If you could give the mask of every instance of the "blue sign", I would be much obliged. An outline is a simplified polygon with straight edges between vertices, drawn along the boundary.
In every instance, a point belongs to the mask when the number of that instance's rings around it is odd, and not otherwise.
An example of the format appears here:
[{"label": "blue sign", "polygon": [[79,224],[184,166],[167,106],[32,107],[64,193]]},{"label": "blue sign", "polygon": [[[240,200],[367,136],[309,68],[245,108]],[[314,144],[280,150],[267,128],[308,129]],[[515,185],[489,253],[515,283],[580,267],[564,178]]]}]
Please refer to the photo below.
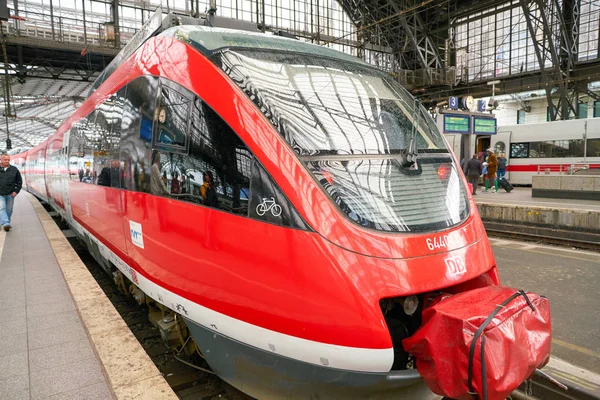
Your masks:
[{"label": "blue sign", "polygon": [[458,97],[450,97],[449,100],[449,108],[454,110],[458,109],[459,102]]},{"label": "blue sign", "polygon": [[486,108],[487,105],[485,100],[478,100],[478,104],[477,108],[479,112],[485,112]]}]

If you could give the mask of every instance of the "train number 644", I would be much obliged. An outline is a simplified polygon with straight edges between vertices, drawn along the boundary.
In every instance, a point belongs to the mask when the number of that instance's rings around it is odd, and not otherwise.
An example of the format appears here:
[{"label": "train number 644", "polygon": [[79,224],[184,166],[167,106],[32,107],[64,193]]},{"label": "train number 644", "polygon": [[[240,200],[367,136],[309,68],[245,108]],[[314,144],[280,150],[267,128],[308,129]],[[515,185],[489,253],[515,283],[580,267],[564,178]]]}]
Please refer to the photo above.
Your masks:
[{"label": "train number 644", "polygon": [[429,250],[433,250],[437,249],[446,248],[448,247],[448,239],[449,241],[447,234],[442,236],[431,238],[427,238],[426,241]]}]

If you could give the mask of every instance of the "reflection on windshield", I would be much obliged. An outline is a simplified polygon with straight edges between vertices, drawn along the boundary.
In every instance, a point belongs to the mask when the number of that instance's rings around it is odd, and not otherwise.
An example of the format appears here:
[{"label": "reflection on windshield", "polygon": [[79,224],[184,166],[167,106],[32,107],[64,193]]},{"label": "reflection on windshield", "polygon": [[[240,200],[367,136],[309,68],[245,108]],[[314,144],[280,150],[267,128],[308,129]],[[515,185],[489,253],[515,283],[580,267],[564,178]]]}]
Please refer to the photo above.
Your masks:
[{"label": "reflection on windshield", "polygon": [[215,61],[249,96],[299,155],[304,156],[324,154],[385,154],[398,153],[408,147],[413,126],[417,125],[416,146],[419,150],[446,151],[444,142],[430,117],[423,118],[411,96],[401,87],[385,74],[357,63],[353,64],[346,61],[290,53],[238,50],[227,50],[217,55]]},{"label": "reflection on windshield", "polygon": [[365,227],[382,231],[419,233],[446,229],[462,222],[468,215],[468,201],[465,188],[458,172],[450,157],[422,157],[417,171],[410,171],[401,167],[397,159],[372,158],[345,160],[313,161],[307,162],[307,166],[342,211],[354,222]]}]

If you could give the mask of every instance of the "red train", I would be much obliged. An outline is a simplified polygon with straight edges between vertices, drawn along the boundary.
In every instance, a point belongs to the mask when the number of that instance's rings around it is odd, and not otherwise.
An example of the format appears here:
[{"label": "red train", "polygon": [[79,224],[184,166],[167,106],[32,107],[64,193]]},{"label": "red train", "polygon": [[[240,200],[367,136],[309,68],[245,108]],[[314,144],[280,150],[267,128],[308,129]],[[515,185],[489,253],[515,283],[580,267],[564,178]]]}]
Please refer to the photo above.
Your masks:
[{"label": "red train", "polygon": [[179,26],[146,41],[129,59],[102,74],[86,102],[48,140],[11,160],[22,170],[27,190],[50,203],[71,224],[108,271],[141,289],[150,301],[182,317],[202,355],[217,374],[242,391],[260,399],[303,398],[434,398],[400,343],[420,327],[424,295],[439,291],[454,293],[499,283],[495,261],[481,220],[452,153],[429,116],[402,87],[384,73],[355,58],[333,50],[285,38],[194,26]]}]

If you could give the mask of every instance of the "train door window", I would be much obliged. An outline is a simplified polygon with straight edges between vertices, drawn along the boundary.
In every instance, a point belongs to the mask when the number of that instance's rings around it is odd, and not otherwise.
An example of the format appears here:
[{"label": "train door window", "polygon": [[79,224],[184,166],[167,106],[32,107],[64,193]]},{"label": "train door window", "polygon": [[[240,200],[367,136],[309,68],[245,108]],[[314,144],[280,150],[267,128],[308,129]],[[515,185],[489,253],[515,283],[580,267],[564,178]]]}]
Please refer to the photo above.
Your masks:
[{"label": "train door window", "polygon": [[121,124],[121,139],[120,143],[121,161],[123,165],[122,180],[122,186],[129,190],[144,192],[150,192],[151,162],[151,150],[154,112],[156,108],[156,98],[158,91],[158,78],[153,76],[142,76],[127,84],[125,97],[123,101],[123,110]]},{"label": "train door window", "polygon": [[118,188],[122,188],[123,186],[122,178],[123,174],[123,166],[121,161],[120,163],[120,146],[123,115],[123,111],[126,100],[126,87],[123,87],[112,97],[115,104],[109,119],[110,129],[110,136],[108,140],[110,142],[113,153],[112,156],[112,168],[117,168],[111,170],[111,187]]},{"label": "train door window", "polygon": [[506,146],[504,142],[502,141],[498,141],[500,142],[496,142],[494,146],[494,150],[495,154],[505,154],[506,150]]},{"label": "train door window", "polygon": [[73,168],[70,172],[71,179],[77,179],[81,182],[86,183],[93,183],[93,155],[90,137],[91,135],[88,130],[89,120],[95,118],[95,112],[93,112],[73,124],[69,138],[70,141],[69,146],[70,151],[69,158],[69,168]]},{"label": "train door window", "polygon": [[529,156],[529,143],[511,143],[510,152],[510,158],[528,158]]},{"label": "train door window", "polygon": [[94,162],[98,157],[98,151],[100,136],[99,129],[96,123],[98,112],[95,110],[87,116],[87,123],[84,128],[80,129],[84,132],[84,143],[86,158],[86,170],[89,169],[91,177],[91,179],[86,180],[86,183],[96,184],[99,172],[99,164]]},{"label": "train door window", "polygon": [[94,183],[101,186],[111,186],[111,177],[110,170],[112,162],[112,156],[114,152],[112,148],[112,144],[107,140],[110,135],[110,128],[109,119],[114,107],[113,101],[109,98],[97,107],[96,111],[97,115],[93,128],[93,155],[94,153],[93,169],[97,178]]},{"label": "train door window", "polygon": [[97,115],[95,125],[97,132],[94,151],[94,170],[97,171],[98,177],[96,183],[101,186],[120,188],[120,172],[119,147],[121,128],[121,115],[122,109],[121,104],[117,104],[119,96],[116,94],[110,97],[97,108]]}]

